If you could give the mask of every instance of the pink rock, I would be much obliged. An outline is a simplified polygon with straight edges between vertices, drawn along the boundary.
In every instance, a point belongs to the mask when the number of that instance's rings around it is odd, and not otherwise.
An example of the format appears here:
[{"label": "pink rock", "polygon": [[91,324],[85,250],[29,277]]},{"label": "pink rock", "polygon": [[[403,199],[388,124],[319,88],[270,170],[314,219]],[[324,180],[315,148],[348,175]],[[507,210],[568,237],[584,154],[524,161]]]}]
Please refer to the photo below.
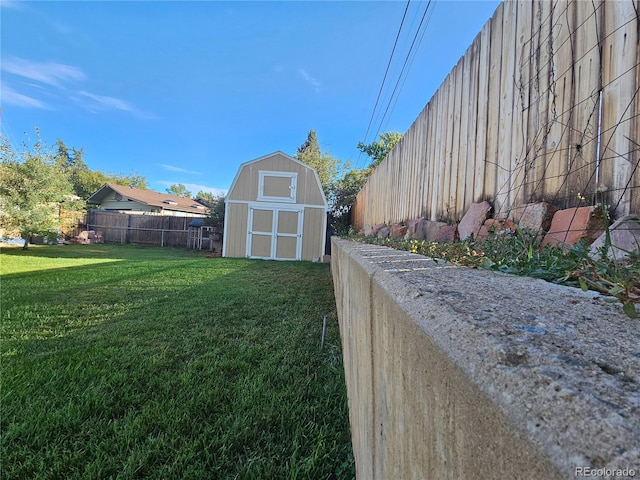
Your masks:
[{"label": "pink rock", "polygon": [[407,230],[404,238],[407,240],[412,239],[424,240],[425,239],[420,237],[423,235],[423,230],[422,232],[421,226],[425,221],[424,217],[417,219],[412,219],[407,222]]},{"label": "pink rock", "polygon": [[435,240],[440,243],[453,243],[459,239],[458,228],[456,225],[446,225],[440,229],[437,236]]},{"label": "pink rock", "polygon": [[383,228],[387,226],[386,224],[382,223],[381,224],[377,224],[372,227],[371,231],[371,235],[378,235],[379,231]]},{"label": "pink rock", "polygon": [[[610,226],[609,233],[611,244],[608,249],[607,256],[612,259],[621,259],[629,256],[630,253],[638,252],[640,249],[640,215],[629,215],[619,219]],[[592,243],[590,251],[590,257],[596,259],[600,258],[602,248],[605,244],[606,238],[606,231]]]},{"label": "pink rock", "polygon": [[378,230],[377,235],[378,238],[388,238],[390,234],[391,228],[392,227],[384,225],[383,227]]},{"label": "pink rock", "polygon": [[529,229],[541,233],[546,233],[551,226],[553,217],[558,210],[558,208],[546,202],[528,204],[517,207],[510,213],[510,218],[522,228]]},{"label": "pink rock", "polygon": [[541,247],[548,245],[555,246],[575,245],[580,240],[584,238],[591,242],[597,238],[604,230],[605,224],[601,204],[596,206],[571,208],[557,211],[554,216],[550,227],[542,242]]},{"label": "pink rock", "polygon": [[391,226],[390,233],[389,237],[400,239],[404,238],[408,228],[406,225],[398,224],[394,224]]},{"label": "pink rock", "polygon": [[492,207],[487,201],[484,202],[472,204],[462,218],[458,226],[459,237],[462,241],[472,236],[476,237],[485,221],[488,217]]},{"label": "pink rock", "polygon": [[511,233],[515,232],[516,226],[514,222],[509,219],[502,218],[500,219],[487,219],[482,226],[477,234],[477,238],[486,238],[493,234],[507,233]]},{"label": "pink rock", "polygon": [[449,225],[443,222],[433,221],[426,221],[424,225],[424,239],[430,241],[437,241],[438,234],[442,228]]}]

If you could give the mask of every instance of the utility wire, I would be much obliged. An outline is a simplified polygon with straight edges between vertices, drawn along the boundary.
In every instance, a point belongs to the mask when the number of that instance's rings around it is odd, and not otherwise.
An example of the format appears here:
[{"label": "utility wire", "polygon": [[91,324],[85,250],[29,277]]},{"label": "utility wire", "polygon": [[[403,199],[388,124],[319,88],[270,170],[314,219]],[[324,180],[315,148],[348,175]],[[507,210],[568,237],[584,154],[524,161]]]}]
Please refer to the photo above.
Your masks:
[{"label": "utility wire", "polygon": [[[375,114],[378,105],[386,80],[393,58],[398,42],[400,35],[407,13],[411,0],[407,0],[401,23],[398,30],[394,44],[386,69],[372,113],[369,122],[363,141],[364,144],[367,139]],[[358,164],[362,153],[361,151],[356,164]]]},{"label": "utility wire", "polygon": [[402,81],[400,88],[391,108],[389,116],[387,119],[387,123],[385,123],[384,129],[386,130],[387,125],[400,96],[406,82],[408,75],[408,71],[410,70],[417,55],[417,51],[418,51],[421,45],[428,28],[435,9],[435,4],[433,9],[432,8],[428,18],[427,23],[420,36],[416,50],[413,54],[412,58],[409,62],[407,73]]},{"label": "utility wire", "polygon": [[403,66],[396,82],[393,90],[386,107],[378,128],[374,137],[374,139],[377,137],[384,122],[385,117],[387,116],[388,112],[401,80],[409,61],[412,52],[420,33],[423,24],[430,6],[431,4],[431,0],[429,0],[415,34],[408,52],[405,59]]}]

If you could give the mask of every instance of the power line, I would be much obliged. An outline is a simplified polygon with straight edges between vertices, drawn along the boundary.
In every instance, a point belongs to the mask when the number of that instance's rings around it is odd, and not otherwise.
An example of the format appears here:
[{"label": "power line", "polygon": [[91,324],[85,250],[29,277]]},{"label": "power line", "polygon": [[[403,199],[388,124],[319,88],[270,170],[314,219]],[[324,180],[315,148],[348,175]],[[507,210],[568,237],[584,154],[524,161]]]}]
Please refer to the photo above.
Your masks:
[{"label": "power line", "polygon": [[[389,118],[387,118],[387,124],[391,116],[406,82],[408,75],[408,71],[410,70],[417,55],[417,52],[423,40],[431,20],[436,5],[432,8],[426,23],[425,27],[422,32],[420,36],[417,47],[410,61],[408,66],[407,75],[405,75],[399,90],[389,114]],[[386,131],[386,122],[384,128]]]},{"label": "power line", "polygon": [[[417,52],[417,48],[422,42],[433,13],[433,9],[429,10],[433,0],[429,0],[423,13],[419,24],[416,30],[402,67],[394,86],[393,90],[388,100],[382,116],[379,122],[379,125],[373,138],[377,137],[390,111],[393,102],[395,109],[394,96],[396,103],[400,92],[398,89],[402,80],[401,90],[404,85],[404,81],[413,62]],[[398,31],[394,45],[376,101],[370,119],[363,142],[366,144],[367,139],[376,115],[382,94],[389,72],[391,64],[406,17],[410,2],[409,0],[406,5],[402,20]],[[358,167],[362,153],[361,151],[355,166]],[[430,11],[431,13],[425,25],[425,19]]]},{"label": "power line", "polygon": [[[410,57],[419,35],[428,11],[431,4],[431,0],[429,0],[415,34],[401,70],[393,90],[386,107],[378,128],[374,137],[375,139],[379,133],[385,118],[387,115],[395,94],[409,61]],[[426,32],[426,25],[425,30]]]},{"label": "power line", "polygon": [[[386,69],[378,94],[369,122],[363,141],[364,144],[367,139],[375,114],[387,77],[393,58],[398,42],[400,35],[407,13],[411,0],[408,0],[404,11],[400,26],[399,27],[394,44]],[[356,163],[358,165],[361,156],[362,152],[361,152]]]}]

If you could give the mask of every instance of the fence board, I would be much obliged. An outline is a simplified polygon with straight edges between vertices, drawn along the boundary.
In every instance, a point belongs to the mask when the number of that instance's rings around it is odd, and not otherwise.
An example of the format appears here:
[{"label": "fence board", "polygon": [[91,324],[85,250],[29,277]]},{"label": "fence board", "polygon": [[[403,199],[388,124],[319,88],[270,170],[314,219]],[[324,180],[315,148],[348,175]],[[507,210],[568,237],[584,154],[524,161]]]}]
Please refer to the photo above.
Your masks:
[{"label": "fence board", "polygon": [[463,123],[461,137],[462,141],[461,144],[462,154],[466,160],[461,166],[460,177],[463,183],[464,192],[460,197],[462,203],[459,207],[463,212],[464,206],[473,202],[475,182],[474,179],[476,155],[476,146],[478,98],[478,86],[479,64],[478,50],[479,36],[474,41],[464,56],[468,59],[465,61],[466,69],[463,78],[465,83],[464,87],[463,108],[467,109],[468,113],[462,120]]},{"label": "fence board", "polygon": [[[469,48],[458,64],[458,70],[456,78],[457,89],[456,98],[460,104],[457,109],[458,121],[457,135],[458,139],[452,151],[453,155],[455,168],[456,195],[454,199],[456,207],[456,216],[461,216],[464,212],[464,201],[466,194],[466,188],[467,172],[466,163],[470,161],[467,157],[467,144],[469,141],[469,86],[471,63],[471,46]],[[466,162],[460,162],[459,158],[464,158]]]},{"label": "fence board", "polygon": [[[632,130],[634,137],[630,141],[631,145],[635,150],[629,155],[633,172],[633,176],[631,180],[631,201],[629,209],[632,212],[640,212],[640,167],[639,169],[640,160],[640,85],[636,84],[634,110],[632,124]],[[636,48],[636,57],[635,78],[640,80],[640,48]],[[634,8],[636,12],[640,12],[640,0],[634,0]],[[636,17],[636,32],[640,27],[640,20]],[[640,38],[636,38],[637,43],[640,44]]]},{"label": "fence board", "polygon": [[[573,48],[576,53],[573,64],[575,96],[573,118],[573,126],[570,136],[569,162],[566,175],[567,191],[576,205],[584,201],[590,204],[595,201],[596,183],[596,170],[598,159],[598,125],[600,105],[600,67],[601,61],[597,35],[602,26],[602,4],[596,5],[586,2],[577,2],[575,5],[576,25]],[[588,199],[587,192],[592,192]]]},{"label": "fence board", "polygon": [[512,193],[507,210],[503,208],[502,213],[506,215],[513,206],[526,203],[524,184],[526,179],[528,115],[530,96],[530,84],[529,80],[531,69],[530,58],[531,48],[530,37],[532,29],[532,2],[528,0],[520,0],[517,5],[517,21],[516,34],[517,44],[514,49],[515,53],[514,66],[514,107],[513,116],[514,128],[512,150],[512,156],[514,163],[511,182],[513,187]]},{"label": "fence board", "polygon": [[528,83],[530,92],[529,111],[527,119],[528,144],[527,153],[527,172],[524,189],[527,202],[537,201],[543,199],[545,194],[544,185],[546,162],[546,149],[548,134],[549,73],[550,65],[550,58],[547,44],[551,36],[551,2],[534,2],[533,8],[532,33],[530,43],[530,71],[531,77]]},{"label": "fence board", "polygon": [[490,62],[488,100],[490,107],[488,114],[487,136],[486,140],[487,152],[485,172],[485,183],[484,188],[485,192],[499,193],[501,186],[498,182],[498,161],[500,138],[500,114],[502,110],[501,103],[501,74],[503,49],[503,24],[504,2],[498,8],[491,21],[491,38],[489,62]]},{"label": "fence board", "polygon": [[517,3],[513,2],[504,3],[503,15],[508,21],[503,22],[503,33],[500,47],[501,66],[499,76],[500,100],[498,114],[498,139],[496,163],[496,192],[494,202],[494,208],[496,212],[501,212],[509,206],[512,188],[512,142],[514,133],[514,117],[513,112],[516,105],[514,100],[515,88],[514,82],[515,76],[515,50],[512,46],[516,38],[517,16]]},{"label": "fence board", "polygon": [[90,210],[87,214],[85,228],[102,232],[102,236],[105,243],[138,244],[143,244],[161,246],[186,247],[188,242],[188,226],[194,217],[187,217],[152,215],[133,215],[124,213],[95,210]]},{"label": "fence board", "polygon": [[479,59],[478,92],[478,113],[476,141],[476,156],[474,190],[473,202],[479,202],[485,198],[486,190],[485,190],[488,160],[488,148],[487,144],[489,119],[489,79],[490,75],[489,66],[491,38],[492,32],[491,30],[492,22],[490,21],[485,24],[480,34]]}]

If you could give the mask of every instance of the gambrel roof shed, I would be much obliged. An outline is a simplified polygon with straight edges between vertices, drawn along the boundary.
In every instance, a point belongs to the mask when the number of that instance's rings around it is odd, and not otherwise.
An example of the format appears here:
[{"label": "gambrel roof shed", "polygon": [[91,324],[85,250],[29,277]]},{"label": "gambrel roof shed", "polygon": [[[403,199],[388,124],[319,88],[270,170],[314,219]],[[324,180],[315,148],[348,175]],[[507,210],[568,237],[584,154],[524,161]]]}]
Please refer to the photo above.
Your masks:
[{"label": "gambrel roof shed", "polygon": [[327,204],[317,173],[313,168],[282,152],[279,151],[242,164],[237,172],[225,201],[225,219],[223,249],[223,256],[286,260],[299,260],[320,261],[324,253]]}]

